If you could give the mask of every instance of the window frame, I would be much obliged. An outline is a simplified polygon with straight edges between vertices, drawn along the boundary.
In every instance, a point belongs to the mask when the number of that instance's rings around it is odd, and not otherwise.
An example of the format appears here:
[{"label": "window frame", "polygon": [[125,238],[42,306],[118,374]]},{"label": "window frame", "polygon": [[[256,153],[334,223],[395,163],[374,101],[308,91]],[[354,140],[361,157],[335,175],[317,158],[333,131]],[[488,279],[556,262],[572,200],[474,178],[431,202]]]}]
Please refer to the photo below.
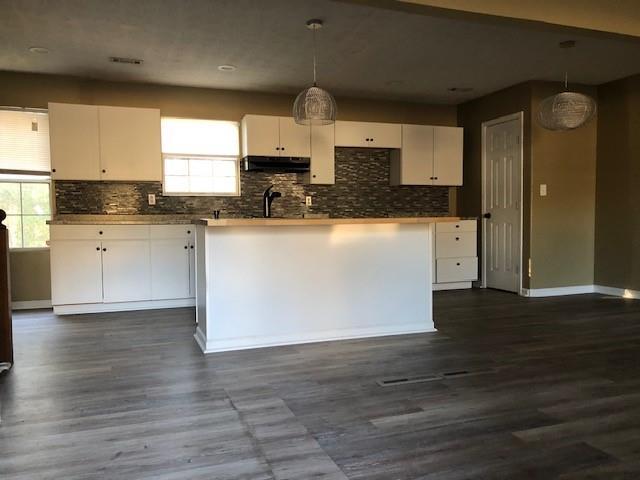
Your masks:
[{"label": "window frame", "polygon": [[[240,153],[237,156],[233,155],[214,155],[193,154],[174,152],[170,153],[161,151],[162,163],[162,195],[168,197],[241,197],[241,180],[240,178],[242,157]],[[231,193],[219,192],[170,192],[166,191],[165,172],[165,163],[166,158],[199,159],[207,160],[226,159],[234,159],[236,173],[235,178],[236,187],[235,192]],[[239,122],[228,120],[209,119],[186,117],[166,116],[161,118],[201,121],[212,121],[233,123],[237,127],[238,139],[238,151],[241,152],[241,126]]]},{"label": "window frame", "polygon": [[[169,197],[181,197],[185,196],[204,197],[237,197],[241,196],[240,172],[240,158],[232,156],[206,155],[184,154],[178,154],[162,153],[162,195]],[[234,159],[236,173],[235,178],[236,187],[235,192],[231,193],[219,192],[168,192],[165,187],[166,183],[165,178],[165,162],[166,158],[173,158],[189,160],[190,159],[215,160],[225,160]],[[189,178],[190,174],[186,177]]]},{"label": "window frame", "polygon": [[[0,169],[0,183],[15,183],[20,184],[20,203],[21,212],[19,216],[22,218],[25,216],[48,216],[50,221],[53,217],[53,200],[52,183],[50,173],[40,172],[22,171],[6,170]],[[47,215],[24,214],[22,204],[22,185],[23,183],[42,184],[47,184],[49,188],[49,207],[50,213]],[[44,251],[49,251],[50,234],[49,239],[46,241],[47,245],[39,247],[10,247],[9,252]],[[21,221],[22,228],[20,234],[23,245],[24,243],[24,223]],[[7,175],[16,175],[21,178],[9,178],[4,176]],[[17,215],[7,213],[7,217]]]}]

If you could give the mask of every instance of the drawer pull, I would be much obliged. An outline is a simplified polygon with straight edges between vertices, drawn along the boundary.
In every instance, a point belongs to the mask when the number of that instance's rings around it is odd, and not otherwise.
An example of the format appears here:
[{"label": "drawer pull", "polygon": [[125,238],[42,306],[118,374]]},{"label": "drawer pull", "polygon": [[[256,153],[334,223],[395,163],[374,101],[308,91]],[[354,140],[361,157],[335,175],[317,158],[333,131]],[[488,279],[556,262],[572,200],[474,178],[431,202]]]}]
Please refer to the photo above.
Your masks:
[{"label": "drawer pull", "polygon": [[192,232],[189,230],[188,229],[187,234],[190,234]]},{"label": "drawer pull", "polygon": [[460,228],[460,225],[458,224],[456,224],[456,228]]},{"label": "drawer pull", "polygon": [[99,231],[99,234],[102,235],[103,233],[103,231]]},{"label": "drawer pull", "polygon": [[458,262],[455,264],[458,266],[462,265]]},{"label": "drawer pull", "polygon": [[458,241],[461,239],[458,237],[456,237],[455,240]]}]

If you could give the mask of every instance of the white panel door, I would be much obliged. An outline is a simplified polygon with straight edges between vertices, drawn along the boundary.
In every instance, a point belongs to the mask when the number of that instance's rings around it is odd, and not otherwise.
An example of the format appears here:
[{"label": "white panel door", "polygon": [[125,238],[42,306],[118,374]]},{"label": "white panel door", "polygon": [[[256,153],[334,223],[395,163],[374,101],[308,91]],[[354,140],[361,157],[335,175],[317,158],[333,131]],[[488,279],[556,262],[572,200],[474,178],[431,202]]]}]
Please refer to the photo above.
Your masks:
[{"label": "white panel door", "polygon": [[311,157],[311,131],[310,126],[296,124],[292,117],[280,117],[279,122],[280,156],[291,157]]},{"label": "white panel door", "polygon": [[279,136],[280,126],[279,117],[275,116],[257,115],[247,115],[243,117],[241,125],[242,131],[242,156],[280,156],[280,143]]},{"label": "white panel door", "polygon": [[436,126],[434,129],[434,142],[433,185],[458,186],[463,184],[463,129],[458,127],[448,127]]},{"label": "white panel door", "polygon": [[335,184],[335,129],[334,125],[327,125],[325,126],[312,126],[311,131],[311,158],[309,183],[314,184]]},{"label": "white panel door", "polygon": [[188,298],[190,294],[189,247],[189,242],[186,237],[182,239],[151,239],[150,244],[151,272],[151,298],[154,300]]},{"label": "white panel door", "polygon": [[100,180],[100,152],[98,106],[53,103],[49,103],[48,107],[50,127],[50,143],[52,178],[56,180]]},{"label": "white panel door", "polygon": [[519,142],[520,128],[520,119],[516,119],[485,127],[485,178],[484,193],[485,215],[484,225],[486,274],[486,287],[515,292],[519,292],[520,278],[520,223],[521,151]]},{"label": "white panel door", "polygon": [[101,242],[97,240],[59,240],[51,241],[50,250],[51,274],[51,283],[52,305],[58,305],[92,303],[101,303],[103,299],[102,284],[102,277]]},{"label": "white panel door", "polygon": [[156,109],[99,106],[101,175],[102,180],[121,180],[162,181],[161,139],[160,128],[160,111]]},{"label": "white panel door", "polygon": [[150,253],[150,241],[146,240],[106,240],[102,242],[103,280],[104,302],[142,301],[151,299],[151,276]]},{"label": "white panel door", "polygon": [[402,185],[431,185],[433,174],[434,142],[434,127],[422,125],[402,125],[402,149],[400,155],[400,179],[399,183]]}]

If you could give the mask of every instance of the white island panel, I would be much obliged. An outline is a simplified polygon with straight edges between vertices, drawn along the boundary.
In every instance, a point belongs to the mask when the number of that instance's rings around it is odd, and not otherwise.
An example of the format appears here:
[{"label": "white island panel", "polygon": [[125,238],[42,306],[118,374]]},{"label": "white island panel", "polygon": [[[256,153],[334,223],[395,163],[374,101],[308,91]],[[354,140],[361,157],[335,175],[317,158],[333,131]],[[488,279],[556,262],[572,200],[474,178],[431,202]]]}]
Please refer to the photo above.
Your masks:
[{"label": "white island panel", "polygon": [[432,263],[431,256],[432,224],[349,224],[329,225],[208,227],[203,225],[198,226],[196,259],[198,320],[196,339],[204,353],[288,344],[340,339],[433,331],[431,286]]}]

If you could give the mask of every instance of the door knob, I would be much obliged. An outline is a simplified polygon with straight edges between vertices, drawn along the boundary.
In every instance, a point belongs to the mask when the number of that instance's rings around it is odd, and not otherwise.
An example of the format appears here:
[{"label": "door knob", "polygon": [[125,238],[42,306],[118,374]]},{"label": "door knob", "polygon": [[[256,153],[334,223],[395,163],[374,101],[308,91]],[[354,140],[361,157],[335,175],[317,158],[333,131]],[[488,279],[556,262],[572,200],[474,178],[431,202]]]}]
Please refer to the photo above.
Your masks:
[{"label": "door knob", "polygon": [[492,218],[492,214],[490,213],[486,213],[482,216],[487,219],[488,219]]}]

